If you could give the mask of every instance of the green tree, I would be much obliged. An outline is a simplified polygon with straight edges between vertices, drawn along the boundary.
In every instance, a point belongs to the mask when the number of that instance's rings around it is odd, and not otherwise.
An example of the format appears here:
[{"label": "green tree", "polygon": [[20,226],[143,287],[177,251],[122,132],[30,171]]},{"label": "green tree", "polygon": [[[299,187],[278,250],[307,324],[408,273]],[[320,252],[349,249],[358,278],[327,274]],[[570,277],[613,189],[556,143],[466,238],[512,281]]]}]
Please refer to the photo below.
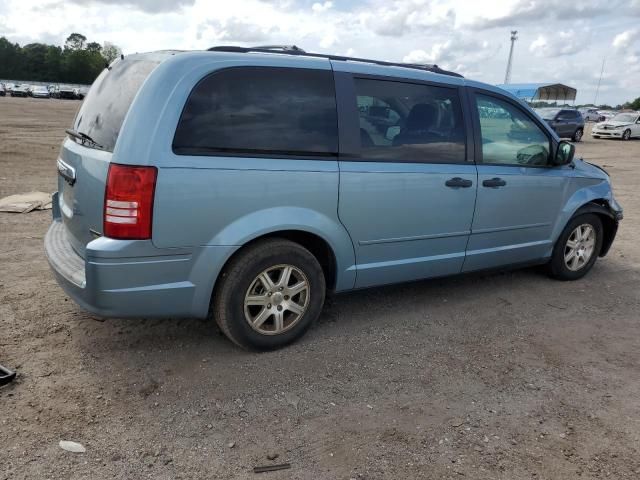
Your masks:
[{"label": "green tree", "polygon": [[77,33],[72,33],[67,39],[63,49],[59,46],[34,43],[23,46],[9,42],[5,37],[0,37],[0,78],[21,81],[42,81],[56,83],[81,83],[88,84],[92,83],[105,66],[105,60],[102,54],[102,48],[98,42],[88,42],[84,35]]},{"label": "green tree", "polygon": [[67,38],[65,42],[65,49],[73,50],[75,51],[83,49],[87,38],[83,35],[79,33],[71,33]]},{"label": "green tree", "polygon": [[637,98],[631,102],[629,108],[636,110],[640,110],[640,97]]},{"label": "green tree", "polygon": [[91,42],[86,45],[86,50],[90,52],[100,53],[102,48],[100,44],[96,42]]},{"label": "green tree", "polygon": [[116,45],[109,42],[104,42],[102,50],[102,55],[108,64],[110,64],[117,58],[122,54],[121,49]]},{"label": "green tree", "polygon": [[31,80],[40,81],[44,79],[45,73],[43,66],[44,65],[48,47],[44,44],[38,43],[32,43],[22,47],[22,63],[23,73],[22,77],[26,80]]}]

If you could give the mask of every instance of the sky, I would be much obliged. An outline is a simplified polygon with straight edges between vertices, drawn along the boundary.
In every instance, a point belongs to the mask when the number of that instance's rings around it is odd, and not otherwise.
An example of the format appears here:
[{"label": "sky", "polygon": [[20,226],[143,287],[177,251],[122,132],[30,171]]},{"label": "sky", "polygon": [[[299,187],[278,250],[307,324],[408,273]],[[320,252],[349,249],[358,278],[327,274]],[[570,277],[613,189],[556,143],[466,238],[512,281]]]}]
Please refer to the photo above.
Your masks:
[{"label": "sky", "polygon": [[294,44],[308,51],[356,56],[385,60],[435,64],[460,73],[469,78],[493,84],[503,83],[509,51],[511,30],[518,30],[511,79],[511,83],[554,82],[567,84],[578,89],[577,103],[590,103],[594,100],[603,60],[605,65],[597,103],[617,104],[640,96],[640,0],[409,0],[0,0],[0,35],[20,44],[43,42],[61,45],[71,32],[83,33],[91,41],[114,43],[122,48],[125,54],[164,49],[204,49],[216,45],[237,45]]}]

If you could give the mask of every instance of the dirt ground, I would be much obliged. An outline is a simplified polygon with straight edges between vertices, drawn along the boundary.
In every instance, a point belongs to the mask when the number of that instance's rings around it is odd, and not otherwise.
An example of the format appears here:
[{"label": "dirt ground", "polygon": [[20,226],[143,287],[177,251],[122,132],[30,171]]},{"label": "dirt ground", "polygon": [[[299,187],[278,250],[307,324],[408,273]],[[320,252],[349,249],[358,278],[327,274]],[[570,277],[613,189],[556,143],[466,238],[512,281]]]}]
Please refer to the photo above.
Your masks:
[{"label": "dirt ground", "polygon": [[[340,295],[329,299],[318,324],[298,344],[274,353],[256,354],[239,351],[209,322],[193,320],[96,320],[67,299],[50,274],[41,246],[52,213],[0,214],[0,363],[17,368],[20,377],[12,384],[0,389],[0,479],[100,479],[104,478],[203,479],[263,478],[268,479],[553,479],[640,478],[640,241],[640,141],[593,140],[589,135],[578,146],[578,154],[605,167],[612,175],[618,200],[625,208],[625,217],[612,251],[581,281],[565,283],[550,280],[536,269],[423,282]],[[55,191],[57,150],[80,102],[73,101],[0,98],[0,196],[34,190]],[[290,462],[291,470],[255,475],[251,469],[256,465]],[[74,440],[86,446],[85,454],[68,453],[57,446],[60,440]]]}]

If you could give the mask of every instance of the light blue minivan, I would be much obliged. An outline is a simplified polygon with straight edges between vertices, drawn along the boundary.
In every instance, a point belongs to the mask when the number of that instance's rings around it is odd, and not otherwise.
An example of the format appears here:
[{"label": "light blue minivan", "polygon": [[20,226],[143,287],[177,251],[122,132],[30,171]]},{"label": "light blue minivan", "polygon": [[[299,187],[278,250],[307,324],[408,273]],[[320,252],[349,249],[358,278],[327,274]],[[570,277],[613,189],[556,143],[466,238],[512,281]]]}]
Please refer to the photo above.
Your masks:
[{"label": "light blue minivan", "polygon": [[117,60],[100,74],[85,99],[62,146],[57,163],[59,182],[54,199],[53,222],[45,238],[45,252],[60,285],[78,304],[97,315],[112,317],[213,317],[227,336],[241,347],[259,350],[278,348],[300,337],[320,314],[326,293],[511,266],[546,264],[552,276],[566,281],[580,278],[610,249],[623,211],[614,198],[608,174],[599,167],[573,158],[574,146],[561,140],[530,108],[505,91],[434,67],[307,53],[296,47],[214,47],[208,51],[135,54]]}]

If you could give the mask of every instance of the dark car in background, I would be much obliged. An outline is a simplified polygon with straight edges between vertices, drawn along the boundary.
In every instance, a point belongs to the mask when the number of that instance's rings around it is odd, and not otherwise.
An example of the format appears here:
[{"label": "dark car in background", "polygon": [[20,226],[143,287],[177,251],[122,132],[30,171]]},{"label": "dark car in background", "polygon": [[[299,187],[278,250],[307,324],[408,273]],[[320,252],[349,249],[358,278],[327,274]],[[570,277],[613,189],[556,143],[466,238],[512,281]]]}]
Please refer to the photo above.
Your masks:
[{"label": "dark car in background", "polygon": [[75,88],[70,86],[62,85],[55,85],[52,90],[50,87],[50,93],[52,98],[63,99],[78,99],[77,92]]},{"label": "dark car in background", "polygon": [[4,84],[2,83],[0,83],[0,97],[6,96],[6,88]]},{"label": "dark car in background", "polygon": [[576,143],[581,140],[584,133],[584,127],[585,123],[584,119],[579,111],[574,109],[550,108],[544,108],[535,110],[561,138],[569,138]]}]

